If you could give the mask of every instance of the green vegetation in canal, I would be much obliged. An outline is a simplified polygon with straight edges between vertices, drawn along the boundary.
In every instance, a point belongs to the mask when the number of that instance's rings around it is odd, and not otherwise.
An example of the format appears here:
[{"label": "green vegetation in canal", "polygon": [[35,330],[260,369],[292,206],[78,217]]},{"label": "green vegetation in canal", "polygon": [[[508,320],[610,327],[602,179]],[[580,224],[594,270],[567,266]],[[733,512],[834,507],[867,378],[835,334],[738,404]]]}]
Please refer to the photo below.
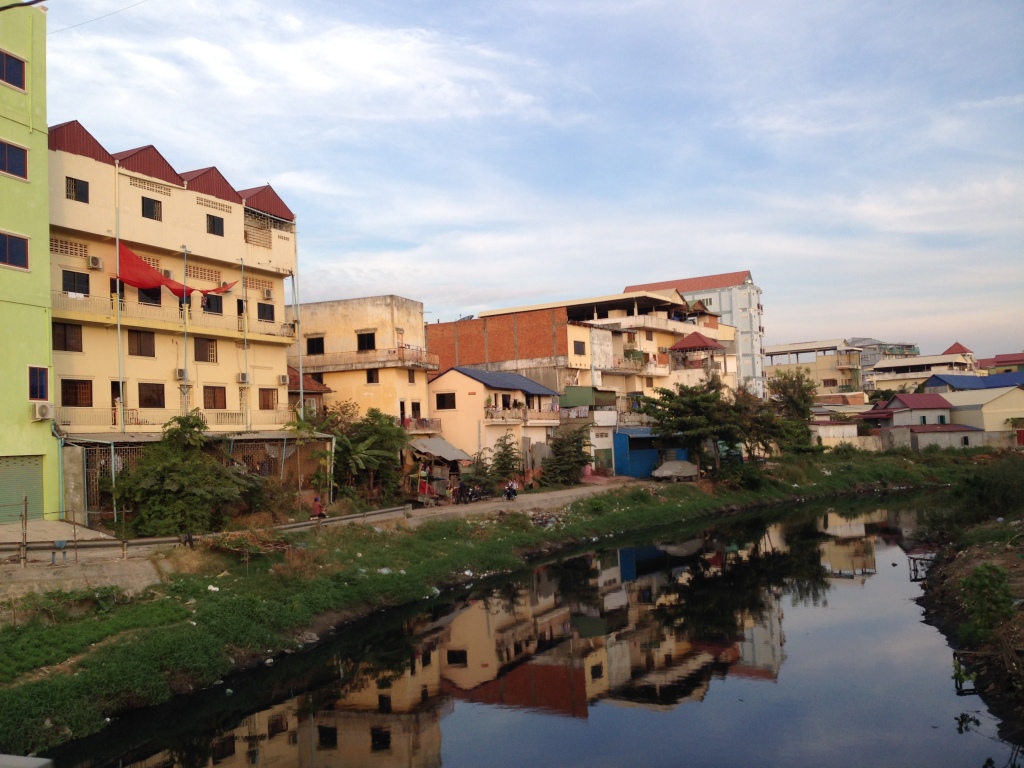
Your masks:
[{"label": "green vegetation in canal", "polygon": [[[0,692],[0,750],[23,753],[43,749],[93,733],[118,712],[164,701],[173,695],[210,685],[231,669],[301,645],[297,635],[327,617],[326,624],[433,596],[442,587],[520,568],[528,554],[576,547],[613,536],[695,521],[703,524],[763,505],[844,493],[954,483],[977,471],[970,453],[947,452],[924,461],[912,454],[797,455],[773,461],[751,478],[726,476],[716,484],[638,484],[576,502],[565,509],[533,515],[518,513],[493,518],[432,522],[415,529],[380,530],[367,526],[332,527],[279,537],[247,531],[223,534],[205,551],[178,550],[174,556],[193,559],[191,570],[135,599],[106,597],[91,604],[80,595],[47,597],[50,604],[76,606],[65,611],[18,603],[19,627],[6,627],[0,647],[0,670],[5,671]],[[42,673],[41,667],[74,658],[61,669]],[[26,648],[44,646],[48,655],[32,656]],[[14,642],[22,632],[27,642]]]}]

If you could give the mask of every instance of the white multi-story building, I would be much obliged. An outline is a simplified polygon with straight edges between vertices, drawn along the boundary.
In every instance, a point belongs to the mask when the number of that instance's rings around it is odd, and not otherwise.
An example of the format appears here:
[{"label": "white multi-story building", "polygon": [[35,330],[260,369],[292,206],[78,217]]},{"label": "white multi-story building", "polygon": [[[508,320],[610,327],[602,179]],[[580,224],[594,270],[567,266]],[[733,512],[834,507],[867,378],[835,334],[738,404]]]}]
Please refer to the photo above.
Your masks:
[{"label": "white multi-story building", "polygon": [[700,301],[711,311],[720,315],[720,323],[737,328],[735,338],[738,362],[737,382],[762,398],[765,392],[763,341],[764,330],[760,288],[754,284],[750,271],[739,271],[729,273],[627,286],[624,292],[643,291],[655,292],[676,291],[689,302]]}]

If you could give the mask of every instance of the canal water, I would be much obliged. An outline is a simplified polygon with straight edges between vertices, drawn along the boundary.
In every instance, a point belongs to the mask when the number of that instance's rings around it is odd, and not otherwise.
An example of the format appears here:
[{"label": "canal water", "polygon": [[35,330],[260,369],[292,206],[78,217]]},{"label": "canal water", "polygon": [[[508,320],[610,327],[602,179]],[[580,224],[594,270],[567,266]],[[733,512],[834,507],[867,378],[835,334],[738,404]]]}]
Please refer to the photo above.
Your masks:
[{"label": "canal water", "polygon": [[328,768],[346,766],[531,766],[787,766],[1016,766],[1019,748],[999,738],[1002,726],[977,695],[957,695],[950,647],[942,634],[922,621],[917,574],[904,551],[905,537],[912,536],[921,506],[903,501],[868,507],[863,504],[777,512],[775,518],[749,517],[703,530],[666,531],[642,540],[600,541],[589,552],[436,597],[340,631],[329,642],[170,705],[125,716],[97,737],[70,744],[50,755],[59,768],[109,766],[301,766]]}]

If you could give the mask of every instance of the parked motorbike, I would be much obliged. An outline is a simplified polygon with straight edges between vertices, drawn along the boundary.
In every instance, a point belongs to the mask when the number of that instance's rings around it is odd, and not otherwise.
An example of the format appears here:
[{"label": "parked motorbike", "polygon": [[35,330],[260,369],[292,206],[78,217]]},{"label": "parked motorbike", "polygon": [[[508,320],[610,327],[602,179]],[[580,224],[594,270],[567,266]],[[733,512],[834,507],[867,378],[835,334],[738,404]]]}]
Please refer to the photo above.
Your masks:
[{"label": "parked motorbike", "polygon": [[493,492],[489,489],[477,485],[470,489],[469,496],[469,501],[475,502],[476,501],[482,501],[491,500],[493,497]]}]

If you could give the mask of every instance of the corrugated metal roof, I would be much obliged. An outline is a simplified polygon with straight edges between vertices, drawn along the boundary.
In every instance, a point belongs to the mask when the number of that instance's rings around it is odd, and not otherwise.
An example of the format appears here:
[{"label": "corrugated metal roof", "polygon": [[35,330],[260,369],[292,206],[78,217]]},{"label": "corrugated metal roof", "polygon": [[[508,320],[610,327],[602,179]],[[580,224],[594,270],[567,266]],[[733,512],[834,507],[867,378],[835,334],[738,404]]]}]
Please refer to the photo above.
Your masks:
[{"label": "corrugated metal roof", "polygon": [[741,285],[747,280],[753,281],[749,270],[693,278],[672,280],[627,286],[623,292],[642,291],[649,291],[667,289],[674,289],[681,293],[688,292],[696,292],[737,286]]},{"label": "corrugated metal roof", "polygon": [[456,367],[451,369],[469,377],[492,389],[521,391],[528,395],[547,396],[558,396],[558,392],[550,389],[520,374],[508,372],[492,372],[465,367]]},{"label": "corrugated metal roof", "polygon": [[184,180],[153,145],[141,147],[112,154],[114,158],[119,161],[121,168],[153,178],[159,179],[167,183],[181,187],[185,186]]},{"label": "corrugated metal roof", "polygon": [[253,209],[287,221],[295,221],[295,215],[278,195],[271,185],[268,184],[261,186],[237,191],[246,206]]},{"label": "corrugated metal roof", "polygon": [[242,204],[242,198],[239,194],[227,181],[215,166],[182,173],[181,177],[185,180],[188,189],[207,195],[238,204]]},{"label": "corrugated metal roof", "polygon": [[847,345],[846,339],[827,339],[823,340],[773,345],[766,345],[763,352],[767,355],[776,355],[834,350],[838,352],[853,351],[862,351],[858,348]]},{"label": "corrugated metal roof", "polygon": [[462,450],[457,448],[441,437],[431,437],[412,440],[407,443],[413,450],[441,458],[447,461],[471,461],[472,457]]},{"label": "corrugated metal roof", "polygon": [[905,408],[916,409],[947,409],[951,407],[948,401],[941,394],[922,394],[910,393],[908,394],[898,394],[891,399],[888,404],[888,408],[894,408],[894,403],[901,403]]},{"label": "corrugated metal roof", "polygon": [[952,375],[936,374],[932,376],[923,384],[927,387],[935,386],[937,382],[944,383],[953,388],[959,390],[988,389],[1003,387],[1024,386],[1024,371],[995,374],[987,376]]},{"label": "corrugated metal roof", "polygon": [[916,367],[921,367],[931,365],[941,365],[951,363],[961,363],[966,364],[968,361],[960,354],[945,355],[919,356],[878,361],[871,369],[879,372],[892,369],[911,366]]},{"label": "corrugated metal roof", "polygon": [[114,165],[114,158],[76,119],[49,128],[48,142],[50,150],[61,151],[90,158],[103,163]]},{"label": "corrugated metal roof", "polygon": [[943,397],[955,408],[984,405],[1005,395],[1021,388],[1021,387],[1008,386],[976,390],[956,391],[943,393]]}]

